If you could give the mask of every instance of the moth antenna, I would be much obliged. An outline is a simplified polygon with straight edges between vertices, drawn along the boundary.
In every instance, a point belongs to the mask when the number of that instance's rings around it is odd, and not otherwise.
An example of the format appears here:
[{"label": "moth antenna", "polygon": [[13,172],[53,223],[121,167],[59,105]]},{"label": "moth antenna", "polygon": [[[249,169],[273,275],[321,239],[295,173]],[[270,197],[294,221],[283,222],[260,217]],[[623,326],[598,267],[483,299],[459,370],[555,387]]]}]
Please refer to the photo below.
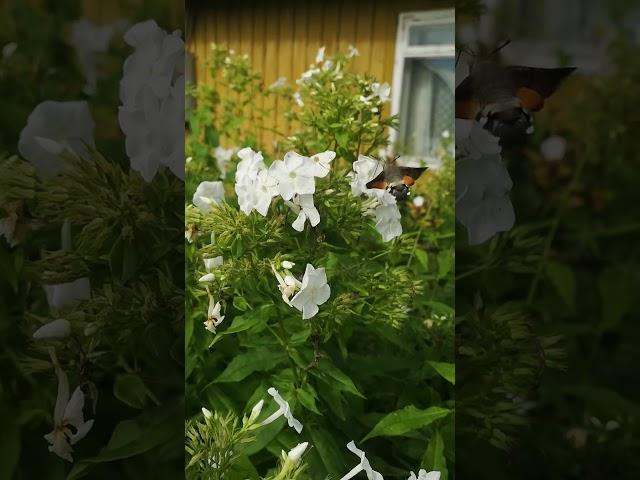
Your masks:
[{"label": "moth antenna", "polygon": [[496,54],[508,45],[509,45],[511,41],[510,39],[506,39],[489,54],[489,58],[490,57]]}]

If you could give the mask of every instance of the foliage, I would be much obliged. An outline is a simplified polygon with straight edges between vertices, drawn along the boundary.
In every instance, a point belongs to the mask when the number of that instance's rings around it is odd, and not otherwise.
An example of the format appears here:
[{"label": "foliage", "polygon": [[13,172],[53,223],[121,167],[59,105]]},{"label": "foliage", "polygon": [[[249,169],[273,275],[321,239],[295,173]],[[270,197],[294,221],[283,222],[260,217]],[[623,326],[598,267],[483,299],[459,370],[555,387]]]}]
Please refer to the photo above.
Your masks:
[{"label": "foliage", "polygon": [[[633,294],[637,289],[637,221],[629,206],[637,202],[636,142],[630,127],[637,117],[638,75],[637,46],[621,38],[610,45],[610,72],[590,76],[578,71],[535,117],[535,131],[526,145],[511,150],[506,157],[514,186],[512,198],[516,213],[516,227],[481,246],[469,247],[461,234],[457,236],[456,290],[458,391],[458,446],[465,452],[459,459],[460,474],[477,474],[478,461],[487,467],[481,478],[596,478],[603,475],[632,479],[638,467],[637,459],[628,454],[637,448],[638,389],[626,379],[632,377],[638,333],[634,320],[639,310]],[[539,147],[551,135],[561,135],[567,142],[566,154],[553,162],[545,158]]]},{"label": "foliage", "polygon": [[[274,200],[266,216],[239,211],[232,191],[235,155],[223,180],[226,200],[213,203],[207,214],[190,204],[186,208],[186,229],[194,243],[187,243],[186,309],[187,477],[209,479],[195,465],[201,463],[203,449],[215,448],[210,439],[224,437],[218,450],[244,431],[237,418],[263,398],[271,385],[278,389],[304,427],[300,436],[278,421],[262,427],[236,452],[235,471],[224,478],[280,478],[274,460],[300,442],[309,442],[300,478],[338,478],[348,472],[355,457],[343,447],[352,439],[366,452],[373,468],[389,478],[405,478],[420,467],[442,470],[444,479],[453,468],[453,280],[453,164],[450,140],[444,139],[441,153],[443,168],[425,174],[412,193],[426,198],[422,207],[407,201],[401,202],[403,235],[384,244],[369,217],[363,216],[363,200],[352,195],[346,175],[359,154],[376,151],[387,144],[387,130],[396,120],[382,115],[382,101],[370,99],[373,79],[350,72],[348,55],[339,54],[311,69],[296,91],[289,85],[264,86],[259,75],[249,69],[248,59],[214,46],[210,73],[216,82],[190,89],[198,103],[191,116],[187,146],[193,158],[187,165],[187,195],[191,195],[200,182],[214,180],[220,172],[212,155],[221,142],[226,148],[254,146],[262,122],[248,115],[262,116],[267,114],[233,98],[246,99],[257,93],[288,98],[299,92],[302,105],[295,106],[289,118],[293,135],[278,137],[277,153],[290,149],[309,156],[328,148],[338,152],[328,175],[317,180],[314,200],[321,222],[298,233],[290,226],[295,216],[282,201]],[[302,321],[300,312],[284,303],[273,269],[281,270],[284,261],[295,263],[289,270],[300,279],[306,263],[325,268],[331,295],[312,319]],[[224,319],[213,334],[203,327],[210,297],[222,305]],[[209,281],[197,281],[207,273],[203,260],[220,256],[224,259]],[[203,422],[197,418],[203,405],[216,413]],[[238,97],[223,97],[220,88],[232,89]],[[275,158],[263,149],[267,162]],[[251,128],[236,128],[248,122]]]},{"label": "foliage", "polygon": [[[16,41],[15,52],[0,61],[0,85],[6,97],[4,119],[11,122],[0,129],[0,221],[17,214],[18,241],[14,246],[0,236],[0,328],[2,335],[0,403],[4,425],[11,425],[0,441],[2,456],[0,478],[138,478],[149,475],[155,478],[172,478],[181,473],[181,414],[183,406],[183,342],[179,338],[183,323],[182,201],[184,184],[165,171],[150,185],[130,169],[117,123],[118,84],[127,48],[117,34],[108,50],[99,55],[99,78],[97,94],[89,99],[81,92],[84,79],[68,37],[71,23],[81,12],[79,1],[50,2],[52,10],[26,2],[10,2],[3,7],[1,42]],[[18,157],[17,139],[35,105],[48,99],[62,100],[88,99],[96,122],[96,145],[83,160],[67,152],[60,155],[66,166],[62,174],[49,178],[39,175],[28,160]],[[67,373],[72,389],[79,385],[85,396],[84,416],[96,422],[84,440],[74,445],[73,466],[50,452],[43,436],[52,430],[52,415],[56,401],[56,377],[48,351],[54,347],[61,368]],[[47,295],[48,288],[80,279],[88,279],[91,295],[76,302],[57,304]],[[57,317],[69,321],[72,334],[57,340],[33,340],[34,331]],[[65,291],[76,293],[73,286]]]}]

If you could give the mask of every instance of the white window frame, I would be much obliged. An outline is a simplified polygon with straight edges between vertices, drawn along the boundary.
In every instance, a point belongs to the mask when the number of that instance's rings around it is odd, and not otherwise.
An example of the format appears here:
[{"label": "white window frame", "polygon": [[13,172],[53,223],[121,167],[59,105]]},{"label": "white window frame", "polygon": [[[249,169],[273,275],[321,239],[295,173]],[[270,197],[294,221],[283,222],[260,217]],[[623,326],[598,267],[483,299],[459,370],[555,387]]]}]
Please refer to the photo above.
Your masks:
[{"label": "white window frame", "polygon": [[[433,26],[447,24],[455,30],[455,13],[454,9],[406,12],[399,15],[397,32],[392,85],[391,112],[393,116],[400,113],[405,60],[409,58],[455,58],[455,43],[444,45],[431,45],[409,46],[409,31],[412,26],[421,25]],[[390,141],[393,146],[398,139],[399,131],[395,129],[390,129]],[[403,159],[410,160],[405,155]]]}]

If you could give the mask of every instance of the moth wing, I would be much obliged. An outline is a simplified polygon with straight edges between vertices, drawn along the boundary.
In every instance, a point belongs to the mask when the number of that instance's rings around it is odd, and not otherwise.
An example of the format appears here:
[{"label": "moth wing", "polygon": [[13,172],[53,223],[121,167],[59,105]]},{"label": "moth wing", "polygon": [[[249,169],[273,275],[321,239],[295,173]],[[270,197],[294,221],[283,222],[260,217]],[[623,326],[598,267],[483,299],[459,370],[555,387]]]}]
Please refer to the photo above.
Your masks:
[{"label": "moth wing", "polygon": [[517,66],[507,67],[513,78],[517,88],[525,87],[535,91],[544,98],[548,98],[554,93],[562,81],[576,69],[575,67],[555,68],[544,68]]},{"label": "moth wing", "polygon": [[474,99],[473,82],[472,76],[470,74],[455,88],[455,118],[470,119],[474,117],[477,109],[477,103]]},{"label": "moth wing", "polygon": [[403,176],[410,176],[415,182],[422,174],[422,173],[428,169],[428,167],[400,167],[401,172]]},{"label": "moth wing", "polygon": [[373,179],[366,184],[366,188],[370,189],[373,188],[379,189],[383,189],[386,187],[385,174],[384,170],[383,170]]}]

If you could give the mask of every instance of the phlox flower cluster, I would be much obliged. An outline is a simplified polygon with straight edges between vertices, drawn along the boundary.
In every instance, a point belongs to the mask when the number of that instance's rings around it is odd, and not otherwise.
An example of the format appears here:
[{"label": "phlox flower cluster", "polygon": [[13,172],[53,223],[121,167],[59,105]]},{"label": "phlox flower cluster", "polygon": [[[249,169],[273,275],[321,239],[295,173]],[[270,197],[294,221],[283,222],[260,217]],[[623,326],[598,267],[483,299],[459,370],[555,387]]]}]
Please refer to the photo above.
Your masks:
[{"label": "phlox flower cluster", "polygon": [[498,138],[488,131],[485,127],[487,120],[485,116],[477,120],[456,120],[456,217],[467,228],[469,244],[475,245],[483,243],[493,237],[496,233],[511,230],[515,221],[515,213],[509,196],[512,186],[512,181],[501,157],[501,147]]},{"label": "phlox flower cluster", "polygon": [[348,174],[350,180],[351,191],[353,196],[358,197],[364,195],[369,198],[363,203],[364,214],[375,218],[375,226],[385,242],[389,241],[402,234],[401,216],[396,199],[392,194],[385,190],[367,188],[366,184],[382,172],[382,163],[370,157],[364,155],[360,155],[357,161],[352,164],[353,171]]},{"label": "phlox flower cluster", "polygon": [[148,183],[153,179],[161,165],[169,168],[175,175],[184,180],[184,150],[183,133],[184,111],[184,43],[178,31],[169,34],[158,26],[155,21],[150,20],[133,25],[126,33],[124,37],[125,42],[134,48],[134,52],[126,59],[120,84],[120,97],[122,104],[119,108],[119,124],[126,137],[126,151],[133,169],[139,172]]}]

